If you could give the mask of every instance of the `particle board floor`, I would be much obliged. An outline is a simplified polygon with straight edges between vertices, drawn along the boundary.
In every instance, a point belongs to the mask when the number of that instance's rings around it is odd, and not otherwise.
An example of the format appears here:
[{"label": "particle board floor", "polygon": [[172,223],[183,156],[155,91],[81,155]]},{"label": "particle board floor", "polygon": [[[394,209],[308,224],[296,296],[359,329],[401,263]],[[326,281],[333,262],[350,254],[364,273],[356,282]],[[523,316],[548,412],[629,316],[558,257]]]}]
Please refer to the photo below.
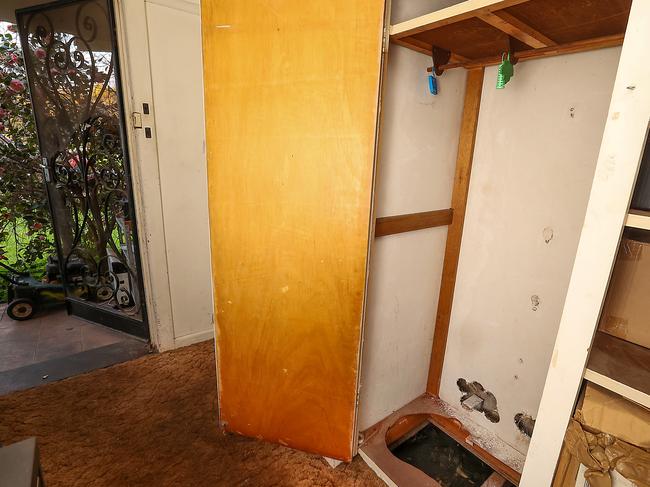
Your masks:
[{"label": "particle board floor", "polygon": [[[439,487],[440,484],[420,470],[401,461],[389,451],[386,442],[393,429],[402,430],[402,435],[409,432],[403,428],[415,426],[419,422],[428,421],[440,428],[502,474],[507,479],[516,484],[518,484],[525,457],[484,428],[473,422],[470,417],[471,413],[453,408],[438,398],[424,394],[409,403],[383,420],[363,432],[365,440],[360,449],[361,457],[390,485],[418,485],[430,487]],[[393,438],[398,439],[401,434]]]},{"label": "particle board floor", "polygon": [[220,434],[216,427],[216,398],[213,342],[204,342],[171,352],[153,355],[44,386],[0,397],[0,443],[7,444],[33,435],[38,437],[47,486],[52,487],[227,486],[283,487],[288,486],[313,486],[378,487],[384,485],[358,456],[351,464],[332,469],[321,458],[251,439]]}]

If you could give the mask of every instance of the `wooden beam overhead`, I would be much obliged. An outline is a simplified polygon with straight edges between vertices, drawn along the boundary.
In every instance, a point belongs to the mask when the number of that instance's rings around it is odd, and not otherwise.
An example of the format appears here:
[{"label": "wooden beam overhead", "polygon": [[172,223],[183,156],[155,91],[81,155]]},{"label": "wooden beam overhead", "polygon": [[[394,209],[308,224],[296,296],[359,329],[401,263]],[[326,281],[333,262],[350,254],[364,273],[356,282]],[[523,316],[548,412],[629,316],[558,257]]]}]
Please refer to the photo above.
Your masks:
[{"label": "wooden beam overhead", "polygon": [[451,54],[450,62],[463,62],[468,63],[472,61],[471,59],[463,56],[453,52]]},{"label": "wooden beam overhead", "polygon": [[458,22],[489,12],[494,12],[530,1],[531,0],[467,0],[455,5],[400,23],[390,26],[390,35],[395,38],[401,38],[411,36],[422,32]]},{"label": "wooden beam overhead", "polygon": [[503,10],[493,12],[486,12],[477,16],[479,18],[490,25],[534,48],[542,48],[556,45],[557,43],[543,34],[523,22],[514,16]]},{"label": "wooden beam overhead", "polygon": [[[432,46],[421,40],[414,38],[390,38],[391,42],[396,45],[402,46],[431,57]],[[452,52],[451,54],[450,63],[465,63],[472,62],[471,59]]]},{"label": "wooden beam overhead", "polygon": [[454,212],[450,209],[439,210],[377,218],[375,230],[375,237],[379,237],[429,228],[448,225],[452,222]]},{"label": "wooden beam overhead", "polygon": [[[519,61],[525,61],[534,59],[587,51],[619,46],[623,44],[625,34],[617,34],[607,36],[584,40],[542,48],[516,52],[516,56]],[[462,67],[469,69],[499,64],[502,60],[500,55],[458,63],[451,62],[440,67],[446,70]]]},{"label": "wooden beam overhead", "polygon": [[458,150],[454,183],[452,197],[453,220],[448,230],[443,266],[441,283],[427,386],[427,393],[438,396],[439,392],[446,348],[455,287],[463,229],[474,150],[484,75],[484,68],[468,70]]},{"label": "wooden beam overhead", "polygon": [[432,46],[423,41],[421,41],[415,38],[395,38],[391,37],[390,40],[393,43],[400,46],[405,47],[428,56],[431,56]]}]

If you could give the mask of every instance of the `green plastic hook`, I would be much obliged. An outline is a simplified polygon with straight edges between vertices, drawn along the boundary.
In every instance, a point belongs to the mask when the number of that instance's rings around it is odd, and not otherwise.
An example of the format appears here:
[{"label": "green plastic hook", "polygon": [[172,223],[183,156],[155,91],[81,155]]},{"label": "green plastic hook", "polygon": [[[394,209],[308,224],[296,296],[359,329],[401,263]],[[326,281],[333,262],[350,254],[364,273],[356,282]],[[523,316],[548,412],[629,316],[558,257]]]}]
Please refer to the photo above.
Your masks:
[{"label": "green plastic hook", "polygon": [[508,51],[506,59],[506,53],[502,53],[502,60],[498,68],[496,88],[502,90],[514,74],[514,67],[510,60],[510,54]]}]

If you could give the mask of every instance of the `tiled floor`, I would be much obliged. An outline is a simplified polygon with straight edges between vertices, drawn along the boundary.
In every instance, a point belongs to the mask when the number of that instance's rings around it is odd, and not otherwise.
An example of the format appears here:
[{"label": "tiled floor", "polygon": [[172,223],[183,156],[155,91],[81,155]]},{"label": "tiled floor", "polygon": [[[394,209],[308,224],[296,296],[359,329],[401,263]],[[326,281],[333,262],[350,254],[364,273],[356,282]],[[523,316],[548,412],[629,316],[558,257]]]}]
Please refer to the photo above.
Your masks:
[{"label": "tiled floor", "polygon": [[121,342],[138,340],[127,335],[102,326],[91,323],[72,316],[68,316],[65,310],[56,310],[27,321],[17,322],[9,318],[2,307],[0,311],[0,372],[16,369],[42,362],[67,356]]}]

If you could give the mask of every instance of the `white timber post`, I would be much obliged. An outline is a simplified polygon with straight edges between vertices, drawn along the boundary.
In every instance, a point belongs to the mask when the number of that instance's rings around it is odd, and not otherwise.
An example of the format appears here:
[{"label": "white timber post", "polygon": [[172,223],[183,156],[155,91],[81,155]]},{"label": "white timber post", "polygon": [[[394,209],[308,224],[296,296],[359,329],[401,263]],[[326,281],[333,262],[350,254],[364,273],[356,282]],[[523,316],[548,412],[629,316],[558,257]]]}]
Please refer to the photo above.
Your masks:
[{"label": "white timber post", "polygon": [[551,484],[568,422],[574,411],[592,341],[595,333],[627,214],[647,135],[650,116],[650,64],[647,57],[647,49],[650,42],[650,0],[634,0],[632,7],[596,168],[592,189],[549,371],[547,376],[539,411],[520,485],[524,487],[545,487]]}]

